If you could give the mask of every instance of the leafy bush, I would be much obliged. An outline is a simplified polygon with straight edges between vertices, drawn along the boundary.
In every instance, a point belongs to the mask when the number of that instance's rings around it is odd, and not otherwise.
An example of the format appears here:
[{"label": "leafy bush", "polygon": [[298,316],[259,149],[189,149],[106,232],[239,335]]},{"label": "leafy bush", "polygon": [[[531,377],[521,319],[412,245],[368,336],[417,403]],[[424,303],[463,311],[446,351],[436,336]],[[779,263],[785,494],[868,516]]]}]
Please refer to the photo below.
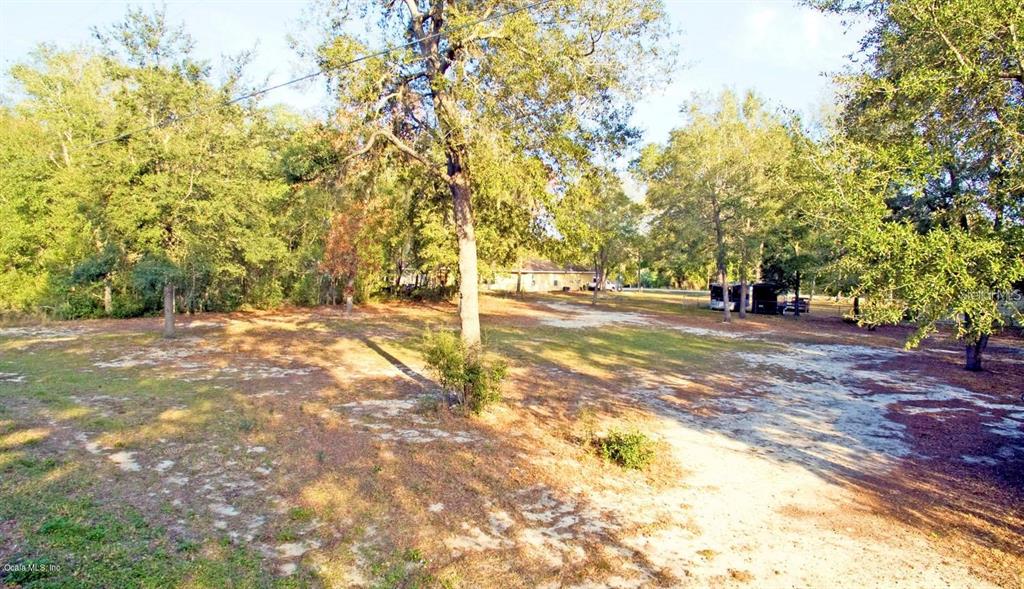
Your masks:
[{"label": "leafy bush", "polygon": [[314,306],[320,303],[320,293],[321,285],[320,276],[313,272],[306,272],[293,282],[287,296],[288,301],[293,305],[300,306]]},{"label": "leafy bush", "polygon": [[119,294],[113,294],[112,303],[112,316],[118,318],[125,318],[141,316],[147,311],[146,300],[142,297],[131,293]]},{"label": "leafy bush", "polygon": [[642,469],[650,463],[655,456],[654,442],[641,432],[633,430],[633,431],[612,430],[604,437],[596,440],[598,452],[605,459],[614,462],[625,468],[632,469]]},{"label": "leafy bush", "polygon": [[246,303],[258,309],[272,309],[280,306],[284,299],[284,295],[283,290],[278,280],[273,277],[268,276],[257,279],[247,294]]},{"label": "leafy bush", "polygon": [[96,288],[73,288],[66,291],[64,300],[56,308],[56,313],[59,318],[69,320],[99,317],[103,315],[102,303]]},{"label": "leafy bush", "polygon": [[504,362],[498,361],[489,364],[475,352],[467,349],[460,337],[450,330],[427,334],[425,338],[425,356],[427,364],[436,375],[440,385],[447,391],[455,395],[457,402],[467,408],[473,413],[480,413],[486,406],[501,401],[501,383],[507,373],[507,367]]}]

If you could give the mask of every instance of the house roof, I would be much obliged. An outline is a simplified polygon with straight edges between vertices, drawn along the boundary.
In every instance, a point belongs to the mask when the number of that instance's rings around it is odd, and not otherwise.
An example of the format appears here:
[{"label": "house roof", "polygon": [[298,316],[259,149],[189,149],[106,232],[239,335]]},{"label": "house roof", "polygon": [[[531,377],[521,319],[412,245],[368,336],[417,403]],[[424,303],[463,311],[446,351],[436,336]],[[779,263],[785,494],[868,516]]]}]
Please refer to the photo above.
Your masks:
[{"label": "house roof", "polygon": [[533,258],[522,261],[517,267],[509,269],[513,272],[550,273],[585,273],[592,272],[591,268],[575,265],[560,265],[548,260],[540,258]]}]

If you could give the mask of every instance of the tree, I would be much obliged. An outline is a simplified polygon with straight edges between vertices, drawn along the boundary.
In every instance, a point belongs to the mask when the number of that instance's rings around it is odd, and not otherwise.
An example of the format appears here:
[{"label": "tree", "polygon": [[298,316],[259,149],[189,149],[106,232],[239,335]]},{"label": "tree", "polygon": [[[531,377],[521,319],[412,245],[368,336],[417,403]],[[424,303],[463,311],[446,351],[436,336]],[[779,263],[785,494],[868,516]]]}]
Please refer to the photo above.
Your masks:
[{"label": "tree", "polygon": [[902,218],[892,208],[893,193],[906,194],[914,188],[923,192],[925,183],[916,170],[906,170],[872,147],[838,137],[816,159],[821,176],[818,202],[815,208],[815,228],[840,251],[829,268],[835,279],[853,284],[851,295],[866,298],[859,308],[858,322],[863,325],[895,324],[909,318],[917,327],[906,343],[913,348],[945,322],[954,324],[956,337],[965,340],[965,368],[979,371],[988,336],[1005,321],[1009,309],[1002,305],[1013,291],[1014,283],[1024,277],[1024,263],[1019,246],[1005,240],[1005,236],[981,224],[934,226],[924,231],[912,219]]},{"label": "tree", "polygon": [[[19,306],[53,306],[65,318],[98,314],[137,315],[163,307],[171,328],[176,304],[190,311],[212,308],[234,308],[243,303],[276,304],[283,295],[281,281],[289,255],[286,237],[276,232],[286,191],[277,164],[290,133],[254,104],[223,105],[240,82],[237,66],[222,86],[210,82],[210,67],[191,58],[191,42],[182,30],[168,27],[161,12],[151,14],[131,9],[123,23],[97,35],[102,45],[102,55],[89,51],[63,52],[43,47],[30,62],[13,67],[10,74],[26,97],[6,113],[18,121],[18,132],[2,136],[4,158],[10,157],[13,191],[3,194],[17,238],[0,244],[0,257],[10,257],[17,266],[4,275],[17,275],[22,267],[42,281],[35,296]],[[36,224],[49,230],[31,246],[21,238]]]},{"label": "tree", "polygon": [[553,203],[552,208],[555,227],[559,235],[555,247],[556,257],[573,261],[585,260],[594,267],[596,284],[593,292],[592,305],[597,303],[599,290],[603,290],[608,270],[630,262],[636,255],[640,224],[643,208],[628,197],[622,188],[620,181],[612,170],[596,169],[582,178]]},{"label": "tree", "polygon": [[[742,102],[726,90],[712,109],[697,101],[687,106],[688,122],[684,127],[673,131],[666,146],[647,146],[634,166],[634,170],[648,185],[647,202],[654,214],[652,233],[665,238],[673,235],[678,249],[686,251],[700,261],[712,259],[724,297],[724,321],[731,319],[728,282],[730,266],[737,267],[745,297],[751,269],[759,265],[761,245],[781,220],[790,180],[789,171],[793,150],[791,133],[778,119],[767,111],[755,95],[748,93]],[[740,302],[741,316],[746,312],[744,298]]]},{"label": "tree", "polygon": [[[861,12],[875,19],[876,25],[861,44],[867,58],[864,70],[843,80],[847,88],[841,122],[844,136],[834,142],[829,159],[822,164],[834,208],[827,213],[833,228],[843,227],[848,270],[858,272],[857,293],[870,296],[863,322],[893,322],[909,316],[918,327],[907,344],[912,346],[937,328],[937,323],[950,320],[965,343],[966,368],[978,371],[988,338],[1006,319],[1000,300],[1024,274],[1024,112],[1024,8],[1018,0],[968,1],[884,0],[857,2],[835,1],[815,3],[829,10]],[[857,162],[861,169],[850,169],[849,161]],[[849,218],[835,220],[841,212]]]},{"label": "tree", "polygon": [[4,156],[4,190],[0,202],[8,206],[1,217],[8,227],[0,241],[0,257],[7,257],[5,272],[8,276],[21,276],[21,289],[32,284],[31,293],[16,288],[5,292],[1,297],[11,296],[9,306],[24,309],[46,304],[64,312],[83,304],[93,304],[88,293],[83,301],[79,296],[87,288],[72,276],[74,267],[92,258],[92,272],[83,268],[79,275],[93,274],[109,249],[97,237],[82,215],[76,196],[90,190],[89,174],[82,173],[79,145],[111,123],[113,116],[113,105],[101,99],[110,82],[103,61],[94,56],[60,52],[43,45],[32,55],[30,63],[13,66],[10,75],[27,97],[7,112],[2,141]]},{"label": "tree", "polygon": [[372,36],[396,49],[350,65],[368,46],[341,30],[348,24],[334,5],[325,42],[316,49],[321,67],[351,66],[335,72],[340,101],[354,108],[363,108],[366,137],[357,154],[369,153],[378,142],[385,143],[442,183],[450,193],[458,251],[461,336],[471,354],[479,349],[477,226],[473,208],[482,205],[476,197],[495,181],[495,169],[514,176],[518,187],[544,187],[561,165],[587,158],[591,144],[622,142],[628,108],[622,97],[636,91],[648,75],[639,57],[651,55],[666,32],[663,6],[656,0],[633,2],[618,0],[596,4],[566,0],[553,0],[527,5],[499,0],[468,4],[437,0],[406,0],[402,3],[368,3],[363,7],[379,13]]}]

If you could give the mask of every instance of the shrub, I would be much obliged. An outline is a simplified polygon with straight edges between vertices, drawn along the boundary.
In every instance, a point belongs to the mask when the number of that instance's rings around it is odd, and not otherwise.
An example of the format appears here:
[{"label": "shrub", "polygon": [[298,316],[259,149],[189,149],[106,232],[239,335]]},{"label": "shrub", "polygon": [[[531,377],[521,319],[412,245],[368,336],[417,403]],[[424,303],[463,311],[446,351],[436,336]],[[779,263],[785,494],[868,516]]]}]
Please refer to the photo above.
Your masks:
[{"label": "shrub", "polygon": [[478,354],[467,349],[459,336],[450,330],[427,334],[425,338],[425,357],[427,364],[435,374],[442,388],[455,395],[457,402],[473,413],[480,413],[486,406],[501,401],[501,383],[507,373],[507,367],[501,360],[489,364]]},{"label": "shrub", "polygon": [[146,302],[143,297],[138,296],[134,294],[126,294],[116,293],[112,299],[112,316],[116,318],[126,318],[142,316],[146,311]]},{"label": "shrub", "polygon": [[654,443],[645,435],[637,430],[630,431],[612,430],[608,435],[596,441],[598,451],[603,458],[616,463],[625,468],[632,469],[643,469],[652,461],[655,455]]},{"label": "shrub", "polygon": [[101,302],[94,289],[80,288],[74,288],[67,291],[64,299],[56,308],[56,314],[61,319],[70,320],[101,317],[103,313]]},{"label": "shrub", "polygon": [[270,275],[256,280],[249,290],[246,297],[246,303],[258,309],[271,309],[279,307],[284,300],[283,290],[279,281]]}]

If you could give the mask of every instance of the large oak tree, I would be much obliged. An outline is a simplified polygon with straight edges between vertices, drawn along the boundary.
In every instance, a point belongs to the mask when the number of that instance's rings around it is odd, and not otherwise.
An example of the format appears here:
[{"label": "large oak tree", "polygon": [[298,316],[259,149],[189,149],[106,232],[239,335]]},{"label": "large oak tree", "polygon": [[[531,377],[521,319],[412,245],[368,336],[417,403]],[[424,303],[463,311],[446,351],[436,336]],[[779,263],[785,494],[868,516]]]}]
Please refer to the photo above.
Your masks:
[{"label": "large oak tree", "polygon": [[[543,193],[597,148],[620,145],[632,137],[626,124],[629,113],[628,102],[651,77],[652,68],[665,63],[658,56],[668,30],[661,0],[613,0],[594,4],[585,0],[507,1],[403,0],[360,4],[367,34],[351,34],[355,6],[328,3],[327,35],[316,51],[320,66],[333,73],[341,107],[361,114],[365,135],[357,154],[371,154],[382,145],[403,154],[409,163],[419,166],[446,187],[451,200],[458,247],[461,335],[469,350],[478,350],[481,342],[478,300],[478,227],[474,208],[496,204],[531,206],[544,200]],[[394,50],[350,64],[380,42]],[[490,203],[481,203],[481,195],[491,195]]]}]

